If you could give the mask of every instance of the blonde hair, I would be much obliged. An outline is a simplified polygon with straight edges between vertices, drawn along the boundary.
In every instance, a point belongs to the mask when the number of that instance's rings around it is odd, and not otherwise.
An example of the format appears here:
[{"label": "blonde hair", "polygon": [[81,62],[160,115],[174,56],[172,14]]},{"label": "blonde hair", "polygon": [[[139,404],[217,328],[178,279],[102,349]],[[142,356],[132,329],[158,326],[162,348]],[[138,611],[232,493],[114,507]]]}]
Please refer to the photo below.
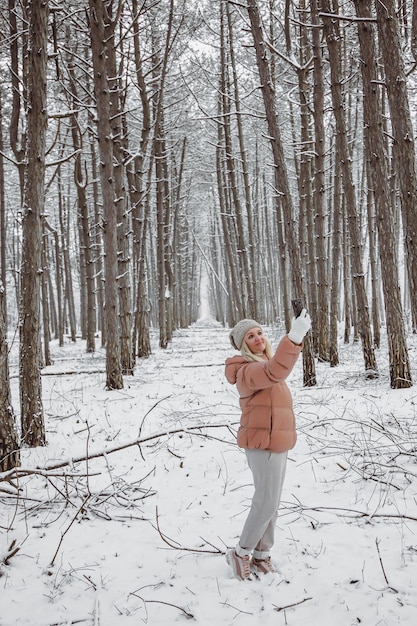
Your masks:
[{"label": "blonde hair", "polygon": [[[244,358],[249,362],[260,362],[264,361],[263,357],[255,354],[250,350],[245,341],[243,341],[241,347],[241,353]],[[272,347],[269,341],[265,337],[265,345],[266,345],[264,353],[269,360],[273,357],[273,352]]]}]

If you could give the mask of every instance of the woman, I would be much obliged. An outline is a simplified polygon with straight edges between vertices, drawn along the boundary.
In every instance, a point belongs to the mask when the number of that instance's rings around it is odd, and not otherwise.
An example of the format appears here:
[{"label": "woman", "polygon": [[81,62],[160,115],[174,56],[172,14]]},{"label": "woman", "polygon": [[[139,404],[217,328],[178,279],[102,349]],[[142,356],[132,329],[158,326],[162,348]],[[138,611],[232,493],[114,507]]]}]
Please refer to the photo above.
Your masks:
[{"label": "woman", "polygon": [[292,320],[290,332],[282,338],[274,353],[260,326],[255,320],[245,319],[239,322],[230,333],[230,340],[233,347],[242,353],[226,360],[225,374],[229,383],[236,384],[240,399],[241,417],[237,438],[238,445],[245,450],[249,466],[252,471],[255,489],[250,510],[236,548],[227,551],[226,558],[236,577],[241,580],[250,579],[251,570],[267,574],[275,571],[270,558],[270,551],[274,542],[274,533],[286,467],[287,453],[296,443],[295,419],[292,406],[292,396],[285,380],[291,372],[302,349],[302,342],[311,325],[310,317],[304,308],[300,315]]}]

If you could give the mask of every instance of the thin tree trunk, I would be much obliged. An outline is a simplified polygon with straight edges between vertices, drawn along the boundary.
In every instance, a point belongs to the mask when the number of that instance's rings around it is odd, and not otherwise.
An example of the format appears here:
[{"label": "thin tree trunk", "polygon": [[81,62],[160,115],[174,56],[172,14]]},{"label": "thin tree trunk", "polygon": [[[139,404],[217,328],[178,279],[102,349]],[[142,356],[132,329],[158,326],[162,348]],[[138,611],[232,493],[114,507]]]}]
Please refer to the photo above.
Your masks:
[{"label": "thin tree trunk", "polygon": [[319,359],[327,361],[330,357],[329,352],[329,290],[327,270],[326,235],[325,179],[325,158],[326,144],[324,128],[324,110],[325,106],[324,99],[323,64],[321,41],[321,34],[319,27],[317,0],[310,1],[312,24],[312,44],[314,61],[313,68],[313,76],[314,82],[313,93],[314,107],[313,111],[314,125],[314,145],[315,151],[314,186],[313,200],[314,204],[314,222],[316,238],[317,278],[318,306],[315,312],[317,316],[315,323],[316,346]]},{"label": "thin tree trunk", "polygon": [[132,317],[131,284],[131,263],[129,239],[130,229],[130,221],[126,203],[126,194],[124,173],[124,158],[125,148],[122,127],[121,78],[123,70],[117,67],[116,55],[115,32],[116,20],[107,16],[106,23],[107,31],[107,55],[106,60],[110,91],[112,95],[109,102],[110,124],[113,153],[113,164],[115,203],[117,214],[117,240],[118,274],[119,312],[120,343],[120,353],[122,373],[129,375],[133,374],[134,362],[132,346]]},{"label": "thin tree trunk", "polygon": [[48,366],[52,364],[50,352],[50,326],[49,305],[48,282],[49,273],[47,247],[48,249],[48,237],[43,226],[42,247],[42,267],[41,288],[42,300],[41,298],[42,312],[44,347],[44,365]]},{"label": "thin tree trunk", "polygon": [[390,372],[391,387],[395,389],[412,386],[410,368],[405,335],[398,270],[397,252],[395,242],[390,190],[388,184],[388,163],[383,132],[383,124],[379,94],[376,50],[372,23],[364,21],[372,17],[371,0],[354,0],[357,16],[362,19],[358,24],[358,32],[362,63],[361,62],[363,90],[363,108],[365,132],[365,145],[369,162],[371,178],[376,207],[381,270],[389,350]]},{"label": "thin tree trunk", "polygon": [[[371,189],[368,188],[367,197],[368,238],[369,244],[369,258],[371,273],[372,312],[373,328],[374,344],[376,348],[380,348],[380,325],[379,302],[379,292],[378,288],[379,282],[377,256],[377,238],[375,230],[375,225],[376,221],[375,214],[373,193]],[[367,180],[370,181],[369,163],[368,165]]]},{"label": "thin tree trunk", "polygon": [[99,191],[95,142],[90,132],[89,142],[91,155],[92,181],[93,206],[94,208],[93,216],[94,222],[94,228],[92,234],[94,254],[93,259],[95,278],[95,285],[97,308],[96,322],[101,332],[101,345],[103,348],[106,344],[106,329],[104,309],[104,302],[105,298],[104,291],[104,271],[103,256],[104,258],[103,247],[102,232],[100,225],[103,221],[103,217],[99,200]]},{"label": "thin tree trunk", "polygon": [[[403,55],[400,43],[396,4],[391,0],[382,2],[375,2],[379,37],[379,46],[382,53],[385,75],[385,81],[388,97],[393,140],[394,167],[400,183],[401,210],[410,300],[411,316],[414,332],[417,332],[417,178],[414,133],[411,117]],[[417,4],[414,2],[414,12]]]},{"label": "thin tree trunk", "polygon": [[52,233],[54,240],[55,273],[55,285],[57,301],[57,325],[56,334],[61,348],[64,344],[63,336],[64,332],[63,316],[62,293],[63,289],[62,272],[62,261],[59,243],[59,235],[56,229],[52,228],[47,220],[45,218],[44,222],[47,229]]},{"label": "thin tree trunk", "polygon": [[6,327],[5,312],[4,291],[2,282],[0,278],[0,378],[1,382],[0,387],[0,472],[4,472],[15,467],[20,465],[20,460],[19,445],[14,413],[12,405],[9,377],[8,356],[8,347],[6,337]]},{"label": "thin tree trunk", "polygon": [[[69,217],[65,210],[62,192],[61,177],[59,172],[58,177],[58,205],[61,236],[61,247],[63,259],[65,282],[65,302],[68,308],[68,315],[70,327],[70,333],[71,339],[74,343],[76,340],[76,322],[74,296],[72,278],[70,255],[69,253],[70,243],[69,236],[70,238]],[[65,320],[65,315],[63,311],[63,317]]]},{"label": "thin tree trunk", "polygon": [[248,313],[252,318],[257,319],[258,315],[258,306],[257,283],[254,270],[255,266],[256,250],[256,244],[254,236],[253,213],[252,209],[251,192],[247,159],[247,151],[245,145],[242,121],[241,105],[235,56],[234,45],[234,39],[230,5],[226,2],[226,8],[228,29],[229,47],[229,55],[232,72],[233,100],[235,106],[238,137],[239,144],[240,160],[242,167],[242,174],[247,223],[248,251],[247,269],[248,273],[248,292],[249,296],[248,309]]},{"label": "thin tree trunk", "polygon": [[[138,0],[132,0],[133,18],[133,37],[135,74],[142,106],[142,123],[140,145],[137,153],[126,168],[132,212],[133,248],[133,266],[136,279],[136,306],[134,326],[132,341],[132,349],[140,357],[148,356],[151,352],[149,329],[149,302],[146,281],[146,242],[149,214],[149,197],[146,193],[149,187],[145,189],[144,178],[144,165],[148,148],[151,125],[150,106],[142,64],[140,45],[139,18],[140,12],[138,6]],[[152,170],[153,162],[148,166],[149,174]],[[125,135],[127,141],[128,135],[126,130]]]},{"label": "thin tree trunk", "polygon": [[2,297],[4,304],[4,315],[6,326],[7,328],[7,300],[6,277],[6,225],[5,192],[4,165],[3,152],[4,148],[3,135],[3,116],[2,93],[2,89],[0,86],[0,279],[2,283],[3,292]]},{"label": "thin tree trunk", "polygon": [[344,95],[341,68],[341,41],[338,22],[330,17],[332,10],[329,0],[321,0],[320,7],[323,12],[321,16],[328,49],[331,74],[331,89],[333,108],[336,124],[336,130],[340,147],[339,154],[341,160],[343,185],[345,197],[350,239],[352,271],[352,276],[355,292],[359,322],[359,331],[361,337],[366,377],[377,377],[377,365],[372,341],[368,303],[365,285],[365,276],[362,264],[362,253],[355,192],[352,176],[344,110]]},{"label": "thin tree trunk", "polygon": [[106,334],[106,385],[108,389],[119,389],[123,388],[120,352],[119,319],[119,301],[117,285],[117,215],[114,209],[114,181],[112,144],[109,140],[111,136],[110,117],[110,96],[106,62],[108,35],[105,25],[105,6],[101,0],[89,0],[89,14],[94,74],[94,87],[98,119],[97,120],[98,140],[100,155],[100,175],[103,206],[103,221],[105,248],[105,312]]},{"label": "thin tree trunk", "polygon": [[[22,48],[23,52],[23,57],[21,61],[19,58],[19,42],[20,36],[17,23],[17,19],[16,0],[9,0],[10,45],[12,100],[12,108],[9,134],[10,136],[10,144],[17,163],[19,177],[21,198],[23,203],[25,175],[25,160],[27,136],[26,128],[20,121],[22,109],[22,103],[21,90],[25,91],[26,85],[27,67],[28,60],[27,49],[27,32],[26,27],[24,30]],[[24,3],[22,9],[26,23],[28,18],[26,11],[26,3]]]},{"label": "thin tree trunk", "polygon": [[[270,139],[274,162],[274,180],[277,194],[279,192],[285,223],[285,233],[291,261],[291,274],[295,295],[306,301],[305,288],[297,238],[294,223],[294,210],[289,183],[279,125],[275,108],[275,100],[271,82],[264,39],[259,12],[256,0],[248,0],[248,11],[255,50]],[[308,334],[305,339],[303,353],[304,377],[304,386],[312,386],[316,384],[315,364],[311,341]]]},{"label": "thin tree trunk", "polygon": [[[77,189],[78,211],[80,227],[79,230],[80,244],[80,248],[83,252],[83,261],[85,270],[86,292],[86,309],[85,324],[86,352],[91,353],[95,351],[96,316],[95,291],[94,262],[92,256],[92,240],[90,230],[90,220],[86,193],[87,179],[87,174],[83,172],[82,141],[77,111],[77,105],[78,99],[76,87],[76,79],[72,57],[71,57],[68,64],[68,68],[70,79],[73,113],[71,119],[71,130],[74,149],[77,152],[74,163],[74,179]],[[67,36],[67,41],[70,41],[70,35],[68,31]]]},{"label": "thin tree trunk", "polygon": [[336,137],[335,154],[334,183],[333,198],[333,229],[331,263],[330,317],[329,318],[329,362],[331,367],[335,367],[339,364],[338,343],[338,310],[340,286],[340,264],[341,252],[342,230],[342,209],[341,186],[341,172],[340,161],[338,153],[338,142]]}]

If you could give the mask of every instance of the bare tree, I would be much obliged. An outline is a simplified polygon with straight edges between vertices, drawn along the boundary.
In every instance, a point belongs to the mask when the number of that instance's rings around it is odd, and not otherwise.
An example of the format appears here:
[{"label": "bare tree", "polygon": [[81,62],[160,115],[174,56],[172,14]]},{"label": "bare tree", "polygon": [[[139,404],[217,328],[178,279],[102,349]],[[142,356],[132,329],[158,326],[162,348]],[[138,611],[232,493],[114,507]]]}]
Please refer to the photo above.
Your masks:
[{"label": "bare tree", "polygon": [[120,352],[119,317],[119,301],[117,283],[118,264],[117,259],[117,213],[115,209],[115,198],[113,164],[113,152],[111,139],[110,114],[110,93],[106,62],[107,46],[114,41],[109,34],[105,24],[109,22],[107,11],[109,2],[113,5],[113,0],[106,2],[99,0],[89,0],[89,19],[94,75],[94,89],[97,112],[97,127],[100,158],[100,175],[103,206],[103,223],[105,247],[105,313],[106,335],[106,386],[110,389],[123,389]]},{"label": "bare tree", "polygon": [[[146,85],[140,42],[139,11],[138,0],[132,0],[132,11],[134,67],[133,75],[137,84],[141,104],[142,122],[139,147],[132,155],[129,148],[130,136],[126,116],[123,117],[124,127],[124,134],[127,152],[131,155],[126,166],[126,171],[132,214],[133,248],[133,274],[135,278],[136,301],[132,341],[132,347],[133,353],[141,357],[149,356],[151,350],[149,328],[149,306],[146,279],[146,244],[149,222],[149,199],[148,188],[145,183],[145,161],[147,154],[151,129],[151,115],[147,84]],[[152,169],[151,162],[148,170]]]},{"label": "bare tree", "polygon": [[367,182],[372,184],[376,207],[380,257],[389,350],[391,388],[396,389],[411,386],[411,375],[406,343],[398,273],[398,267],[390,191],[388,185],[388,169],[384,131],[379,93],[376,52],[373,26],[370,21],[372,17],[372,0],[354,0],[357,15],[360,20],[357,27],[362,61],[363,106],[366,154],[369,161],[371,180]]},{"label": "bare tree", "polygon": [[109,101],[110,127],[112,140],[114,188],[115,196],[114,200],[117,214],[117,244],[118,266],[119,318],[120,348],[122,374],[133,374],[134,360],[132,346],[132,335],[131,331],[132,323],[131,272],[130,241],[129,237],[131,229],[130,219],[126,201],[124,158],[125,150],[125,142],[122,131],[123,115],[123,89],[122,84],[124,52],[121,48],[121,62],[119,67],[117,62],[116,53],[115,28],[117,24],[117,11],[122,9],[121,4],[108,3],[108,9],[105,13],[106,20],[105,24],[108,40],[106,61],[111,97]]},{"label": "bare tree", "polygon": [[[396,4],[391,0],[381,2],[375,1],[380,49],[382,53],[392,129],[394,165],[399,180],[404,244],[408,275],[413,331],[417,333],[417,178],[414,133],[411,116],[406,77],[400,40]],[[413,9],[417,17],[416,3],[413,3]]]},{"label": "bare tree", "polygon": [[41,360],[40,341],[40,280],[42,272],[42,217],[44,205],[45,150],[47,122],[47,107],[46,100],[47,88],[48,22],[49,8],[47,0],[35,0],[30,4],[28,63],[29,67],[28,80],[28,140],[26,156],[25,185],[22,228],[23,232],[21,274],[20,329],[20,384],[22,439],[29,446],[45,445],[45,434],[40,367]]},{"label": "bare tree", "polygon": [[[3,298],[4,302],[7,303],[6,290],[6,221],[5,198],[5,186],[4,163],[3,152],[4,148],[3,139],[3,104],[2,89],[0,86],[0,279],[3,285]],[[7,315],[7,307],[5,303],[4,307],[4,314]]]},{"label": "bare tree", "polygon": [[338,154],[341,164],[343,187],[346,199],[346,205],[350,239],[353,282],[359,319],[359,331],[361,336],[366,376],[371,377],[377,376],[377,365],[372,341],[368,303],[365,285],[365,276],[362,264],[362,253],[360,231],[357,212],[357,205],[351,167],[351,162],[348,143],[346,122],[344,110],[344,91],[342,75],[341,52],[341,38],[338,20],[332,19],[332,15],[335,11],[329,0],[321,0],[320,4],[322,21],[328,49],[331,75],[331,91],[338,143],[339,147]]},{"label": "bare tree", "polygon": [[[300,256],[294,225],[294,208],[290,189],[281,136],[276,110],[265,43],[265,37],[263,32],[258,8],[256,0],[248,0],[248,11],[255,50],[268,128],[274,163],[274,177],[276,192],[280,194],[280,198],[285,224],[285,233],[291,261],[291,277],[295,295],[306,301],[306,295]],[[307,335],[303,352],[304,374],[304,385],[311,386],[316,385],[316,379],[314,357],[311,342]]]},{"label": "bare tree", "polygon": [[0,377],[1,381],[0,390],[0,472],[6,471],[20,464],[19,444],[11,398],[9,378],[8,357],[8,347],[6,337],[6,328],[4,294],[3,284],[0,278]]},{"label": "bare tree", "polygon": [[[77,191],[79,228],[80,234],[80,247],[83,252],[83,261],[85,269],[86,289],[86,327],[85,331],[86,341],[86,351],[90,353],[95,351],[96,314],[95,281],[95,271],[92,251],[93,245],[93,239],[91,234],[89,208],[86,194],[87,180],[87,167],[84,161],[82,153],[83,143],[78,110],[77,78],[75,74],[74,62],[72,53],[68,62],[68,70],[70,81],[70,94],[72,107],[71,124],[71,131],[73,144],[76,154],[74,162],[74,179]],[[68,49],[70,46],[70,32],[67,28],[67,35]]]},{"label": "bare tree", "polygon": [[316,313],[315,332],[318,357],[323,360],[329,360],[329,290],[327,269],[326,230],[327,223],[326,219],[325,166],[326,138],[324,128],[324,88],[321,37],[319,27],[317,0],[311,0],[310,5],[312,25],[313,79],[313,90],[314,146],[315,162],[313,182],[314,186],[313,195],[315,238],[315,253],[317,261],[317,275],[318,305]]}]

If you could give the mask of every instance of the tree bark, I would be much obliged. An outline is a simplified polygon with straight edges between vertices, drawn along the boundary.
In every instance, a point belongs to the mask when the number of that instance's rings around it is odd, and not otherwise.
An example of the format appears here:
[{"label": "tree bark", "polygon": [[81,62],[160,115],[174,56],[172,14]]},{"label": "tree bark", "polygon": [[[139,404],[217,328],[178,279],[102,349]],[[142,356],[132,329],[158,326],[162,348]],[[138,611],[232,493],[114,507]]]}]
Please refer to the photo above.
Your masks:
[{"label": "tree bark", "polygon": [[389,177],[383,124],[379,94],[377,63],[373,25],[366,20],[372,17],[371,0],[354,0],[357,16],[362,20],[357,24],[360,47],[363,93],[363,105],[365,145],[370,168],[371,180],[367,184],[372,184],[375,201],[383,289],[389,350],[390,374],[391,387],[395,389],[412,386],[410,368],[406,342],[399,283],[397,253],[395,239],[390,190],[388,184]]},{"label": "tree bark", "polygon": [[40,327],[40,283],[42,271],[42,227],[41,223],[44,205],[45,148],[47,123],[47,81],[48,27],[49,6],[47,0],[34,0],[31,4],[29,24],[29,39],[28,112],[28,137],[22,229],[23,240],[22,245],[20,317],[20,351],[19,355],[20,367],[20,390],[22,438],[27,446],[45,445],[45,431],[42,400],[42,392],[40,368],[41,358]]},{"label": "tree bark", "polygon": [[[83,251],[83,260],[85,269],[86,289],[86,327],[85,331],[86,343],[86,353],[95,353],[96,311],[95,284],[95,274],[93,257],[92,252],[92,240],[90,228],[90,219],[86,192],[87,182],[87,168],[83,172],[82,141],[82,137],[80,129],[77,108],[78,97],[76,85],[76,78],[72,55],[69,57],[68,69],[70,80],[71,93],[73,112],[71,119],[71,132],[74,149],[77,153],[74,162],[74,179],[77,190],[78,212],[80,226],[79,231],[80,243],[80,247]],[[70,40],[70,34],[67,30],[67,35],[68,47]]]},{"label": "tree bark", "polygon": [[[266,50],[259,12],[256,0],[248,0],[248,9],[259,74],[269,133],[274,163],[274,181],[277,193],[279,193],[285,222],[285,231],[291,264],[291,276],[296,298],[300,296],[306,303],[306,295],[298,243],[296,236],[294,224],[294,209],[291,195],[282,142],[275,105],[274,93],[271,82]],[[304,386],[314,386],[316,382],[315,363],[310,337],[306,335],[303,352]]]},{"label": "tree bark", "polygon": [[[115,204],[117,215],[117,245],[118,267],[119,317],[120,341],[120,353],[122,373],[130,375],[133,373],[134,363],[132,344],[132,314],[131,283],[131,264],[129,240],[130,226],[129,214],[126,205],[126,198],[124,160],[123,154],[125,149],[122,128],[122,108],[121,77],[123,73],[122,68],[118,68],[116,57],[115,28],[117,23],[117,17],[106,13],[107,45],[107,54],[106,61],[111,97],[109,101],[110,125],[112,139]],[[124,56],[122,50],[121,59]]]},{"label": "tree bark", "polygon": [[11,398],[9,378],[8,357],[8,348],[6,336],[5,306],[3,284],[0,278],[0,378],[1,382],[0,387],[0,472],[6,471],[20,465],[20,458],[18,438]]},{"label": "tree bark", "polygon": [[359,332],[361,337],[366,377],[377,377],[377,365],[372,341],[368,303],[365,285],[365,275],[363,270],[360,231],[357,212],[357,205],[351,167],[351,162],[348,144],[346,122],[344,111],[344,99],[343,80],[341,68],[341,39],[338,21],[331,18],[332,9],[329,0],[321,0],[320,7],[323,12],[321,16],[328,49],[331,74],[331,91],[336,127],[340,149],[339,154],[341,164],[345,197],[351,249],[352,276],[355,292],[359,322]]},{"label": "tree bark", "polygon": [[106,335],[106,385],[108,389],[119,389],[123,388],[120,352],[119,319],[119,301],[117,285],[118,262],[117,257],[117,214],[115,208],[113,157],[110,122],[110,95],[106,63],[108,34],[105,25],[105,3],[100,0],[89,0],[89,9],[90,30],[94,75],[94,88],[97,111],[97,126],[100,157],[100,176],[103,206],[103,221],[105,257],[105,313]]},{"label": "tree bark", "polygon": [[315,233],[315,257],[317,261],[317,280],[318,306],[316,312],[315,329],[316,345],[318,358],[325,361],[329,361],[329,290],[327,266],[326,233],[325,178],[325,158],[326,144],[324,128],[324,97],[323,64],[321,41],[321,34],[318,27],[319,23],[318,16],[317,0],[310,1],[312,25],[313,68],[314,134],[315,162],[313,184],[314,219]]},{"label": "tree bark", "polygon": [[[403,55],[400,42],[396,4],[391,0],[386,0],[382,3],[375,1],[379,39],[379,45],[383,59],[385,75],[385,85],[387,90],[392,130],[394,164],[400,187],[401,209],[403,232],[409,288],[411,315],[413,331],[417,333],[417,178],[414,133],[411,117]],[[417,11],[416,7],[417,3],[414,3],[413,11]]]}]

